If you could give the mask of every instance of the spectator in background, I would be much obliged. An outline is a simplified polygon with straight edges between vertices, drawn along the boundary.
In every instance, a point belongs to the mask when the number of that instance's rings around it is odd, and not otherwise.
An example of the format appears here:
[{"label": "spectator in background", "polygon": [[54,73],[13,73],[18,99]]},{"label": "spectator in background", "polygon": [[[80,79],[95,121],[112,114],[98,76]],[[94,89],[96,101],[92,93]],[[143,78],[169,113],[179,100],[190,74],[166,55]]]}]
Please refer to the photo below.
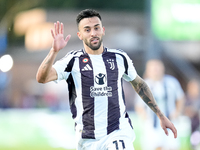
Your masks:
[{"label": "spectator in background", "polygon": [[191,131],[192,133],[197,130],[199,130],[200,122],[200,115],[199,117],[200,109],[200,96],[199,91],[200,93],[200,88],[199,81],[195,79],[193,79],[189,81],[187,85],[186,100],[184,111],[184,114],[190,118],[191,120]]},{"label": "spectator in background", "polygon": [[[170,75],[166,75],[165,73],[165,69],[164,65],[162,61],[158,59],[150,59],[146,64],[146,69],[144,74],[144,78],[146,82],[149,86],[158,105],[165,114],[170,120],[175,122],[175,120],[179,117],[182,112],[184,104],[184,93],[181,87],[181,86],[176,78]],[[176,140],[172,140],[168,137],[164,137],[162,133],[163,132],[161,128],[159,126],[159,121],[155,116],[141,101],[139,96],[137,96],[136,99],[136,112],[145,119],[145,123],[144,124],[146,125],[144,133],[144,137],[142,137],[142,143],[146,143],[144,142],[144,138],[148,144],[142,144],[142,146],[143,150],[173,150],[178,149],[179,145],[180,145],[177,139]],[[149,139],[153,139],[151,138],[155,139],[150,142],[149,144]],[[144,146],[148,145],[148,147]],[[149,145],[150,143],[151,147]]]}]

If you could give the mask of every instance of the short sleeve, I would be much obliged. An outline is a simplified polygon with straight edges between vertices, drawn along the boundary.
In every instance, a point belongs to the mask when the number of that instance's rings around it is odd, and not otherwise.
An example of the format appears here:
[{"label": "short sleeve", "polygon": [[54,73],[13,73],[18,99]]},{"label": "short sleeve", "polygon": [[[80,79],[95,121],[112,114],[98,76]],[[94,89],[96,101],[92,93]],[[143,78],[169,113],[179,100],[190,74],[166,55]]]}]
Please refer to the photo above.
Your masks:
[{"label": "short sleeve", "polygon": [[132,61],[126,53],[124,53],[124,57],[125,61],[124,59],[125,68],[125,72],[123,76],[123,79],[127,81],[127,82],[131,81],[135,79],[137,75],[137,73]]},{"label": "short sleeve", "polygon": [[56,79],[58,80],[55,80],[56,83],[62,80],[67,80],[68,76],[69,76],[70,72],[66,71],[69,63],[72,58],[72,55],[66,55],[65,57],[55,62],[55,64],[53,66],[54,69],[56,70],[58,78]]}]

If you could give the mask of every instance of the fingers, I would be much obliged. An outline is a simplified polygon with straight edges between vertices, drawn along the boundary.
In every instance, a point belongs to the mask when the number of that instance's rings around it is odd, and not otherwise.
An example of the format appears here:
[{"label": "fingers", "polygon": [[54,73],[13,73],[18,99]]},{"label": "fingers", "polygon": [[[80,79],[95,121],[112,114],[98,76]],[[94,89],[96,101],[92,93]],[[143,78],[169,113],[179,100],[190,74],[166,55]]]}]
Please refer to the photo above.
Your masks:
[{"label": "fingers", "polygon": [[173,124],[168,128],[170,128],[174,135],[174,138],[177,138],[177,130]]},{"label": "fingers", "polygon": [[[175,138],[177,138],[177,130],[173,124],[171,127],[167,127],[170,129],[171,129],[172,133],[173,131],[174,137]],[[169,135],[167,128],[165,128],[163,128],[164,131],[167,136]]]},{"label": "fingers", "polygon": [[177,138],[177,130],[173,123],[166,117],[164,117],[161,121],[161,126],[163,129],[166,135],[168,136],[169,133],[168,132],[167,128],[168,128],[173,132],[174,136],[174,138]]},{"label": "fingers", "polygon": [[71,37],[71,35],[69,35],[65,38],[65,42],[68,42]]},{"label": "fingers", "polygon": [[163,129],[166,135],[168,136],[169,135],[168,132],[167,128],[165,128]]},{"label": "fingers", "polygon": [[177,138],[177,130],[173,125],[173,129],[171,129],[174,135],[174,138]]},{"label": "fingers", "polygon": [[58,20],[57,22],[55,31],[56,35],[60,33],[59,32],[60,22]]},{"label": "fingers", "polygon": [[54,23],[54,29],[55,35],[57,35],[57,31],[56,33],[57,29],[56,31],[57,25],[58,24]]},{"label": "fingers", "polygon": [[52,28],[51,30],[51,33],[53,38],[55,38],[55,36],[57,36],[59,34],[64,34],[64,27],[63,23],[61,23],[58,21],[54,23],[54,32]]},{"label": "fingers", "polygon": [[61,34],[64,34],[64,26],[62,22],[61,25]]},{"label": "fingers", "polygon": [[55,35],[58,35],[59,34],[59,30],[60,22],[58,20],[55,24],[54,22],[54,29]]},{"label": "fingers", "polygon": [[51,29],[51,33],[53,38],[55,39],[55,35],[54,34],[53,29]]},{"label": "fingers", "polygon": [[54,29],[55,35],[57,35],[61,33],[61,34],[65,33],[62,31],[64,31],[64,27],[63,23],[61,23],[58,21],[54,23]]}]

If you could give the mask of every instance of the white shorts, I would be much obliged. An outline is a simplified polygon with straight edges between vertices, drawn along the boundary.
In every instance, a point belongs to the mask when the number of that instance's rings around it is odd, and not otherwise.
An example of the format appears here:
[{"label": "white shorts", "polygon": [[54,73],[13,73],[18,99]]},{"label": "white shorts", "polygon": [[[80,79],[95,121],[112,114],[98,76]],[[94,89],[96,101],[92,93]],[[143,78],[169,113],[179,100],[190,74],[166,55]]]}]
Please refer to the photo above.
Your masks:
[{"label": "white shorts", "polygon": [[[135,140],[135,135],[134,131],[130,126],[129,128],[121,129],[115,131],[98,140],[96,139],[85,139],[79,138],[78,141],[77,150],[134,150],[133,144],[134,138]],[[78,135],[79,137],[81,136],[79,135]]]}]

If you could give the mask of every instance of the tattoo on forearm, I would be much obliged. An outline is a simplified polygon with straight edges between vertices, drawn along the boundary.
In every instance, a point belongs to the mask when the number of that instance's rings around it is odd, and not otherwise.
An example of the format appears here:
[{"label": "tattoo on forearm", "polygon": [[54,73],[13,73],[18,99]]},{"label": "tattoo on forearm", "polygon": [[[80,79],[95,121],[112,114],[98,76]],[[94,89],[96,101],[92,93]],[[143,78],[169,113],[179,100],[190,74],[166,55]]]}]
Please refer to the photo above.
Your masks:
[{"label": "tattoo on forearm", "polygon": [[150,90],[148,86],[145,82],[141,81],[137,81],[139,82],[132,82],[132,84],[136,91],[143,100],[154,112],[160,116],[162,116],[162,114],[159,109]]},{"label": "tattoo on forearm", "polygon": [[145,103],[156,113],[157,113],[157,106],[154,102],[154,100],[152,100],[149,98],[149,94],[150,94],[148,90],[145,86],[142,86],[139,92],[138,93]]}]

